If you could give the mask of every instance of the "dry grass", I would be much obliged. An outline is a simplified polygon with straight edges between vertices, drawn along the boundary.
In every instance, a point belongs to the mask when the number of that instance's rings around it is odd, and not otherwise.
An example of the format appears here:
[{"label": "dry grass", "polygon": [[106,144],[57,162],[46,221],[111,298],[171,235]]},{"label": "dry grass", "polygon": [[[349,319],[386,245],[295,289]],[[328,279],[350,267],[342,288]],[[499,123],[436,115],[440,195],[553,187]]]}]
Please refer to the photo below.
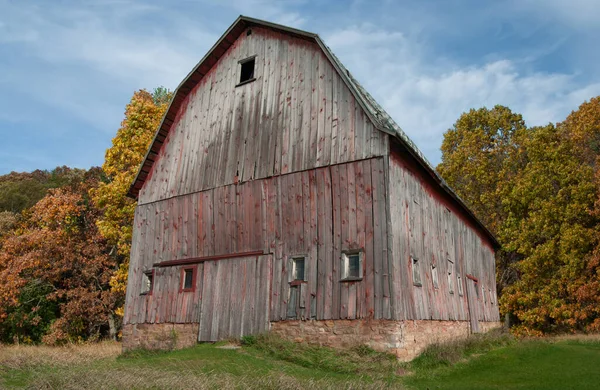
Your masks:
[{"label": "dry grass", "polygon": [[121,343],[105,341],[100,343],[72,344],[58,347],[39,345],[41,346],[19,345],[0,345],[0,366],[9,369],[27,369],[39,366],[62,367],[67,367],[75,365],[88,364],[95,361],[108,358],[116,358],[121,352]]},{"label": "dry grass", "polygon": [[250,376],[237,376],[226,373],[205,374],[197,371],[179,372],[171,372],[137,367],[122,369],[96,369],[88,371],[83,375],[64,373],[41,374],[33,379],[27,388],[34,389],[97,389],[101,390],[116,389],[255,389],[281,389],[285,390],[308,389],[358,389],[377,390],[390,387],[383,382],[367,383],[350,380],[344,381],[329,379],[303,379],[282,373],[271,373],[262,377]]},{"label": "dry grass", "polygon": [[[237,349],[224,349],[219,345],[201,345],[195,348],[168,353],[164,352],[136,351],[121,355],[121,347],[119,343],[104,342],[96,344],[69,345],[62,347],[34,346],[0,346],[0,388],[57,389],[273,389],[382,389],[391,387],[389,381],[360,373],[342,373],[329,371],[332,356],[326,355],[321,356],[322,367],[306,367],[295,362],[285,361],[248,346]],[[290,348],[295,344],[285,345],[278,342],[276,346]],[[332,350],[324,354],[333,354]]]}]

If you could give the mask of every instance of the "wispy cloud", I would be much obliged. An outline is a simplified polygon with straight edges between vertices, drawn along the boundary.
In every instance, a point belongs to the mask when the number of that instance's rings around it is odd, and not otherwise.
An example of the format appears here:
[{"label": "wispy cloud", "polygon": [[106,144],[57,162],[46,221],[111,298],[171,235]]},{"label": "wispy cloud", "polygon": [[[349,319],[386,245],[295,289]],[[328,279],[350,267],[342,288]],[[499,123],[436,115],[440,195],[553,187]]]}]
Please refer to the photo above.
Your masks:
[{"label": "wispy cloud", "polygon": [[[374,95],[433,162],[438,162],[442,135],[462,113],[472,107],[504,104],[523,114],[531,126],[561,119],[584,100],[600,93],[600,71],[595,69],[600,57],[594,38],[599,28],[600,2],[593,0],[576,0],[566,3],[560,0],[510,0],[491,3],[469,0],[453,3],[409,0],[401,3],[386,1],[323,2],[260,0],[233,0],[227,3],[215,0],[161,2],[154,0],[61,1],[52,3],[0,0],[0,90],[0,132],[12,131],[15,153],[0,155],[0,171],[10,166],[44,168],[65,164],[82,166],[102,164],[104,152],[121,121],[124,107],[134,90],[162,85],[174,88],[239,14],[255,17],[319,33],[364,86]],[[41,141],[33,145],[29,141],[37,129]],[[17,149],[29,143],[26,153]]]},{"label": "wispy cloud", "polygon": [[462,113],[472,108],[500,104],[511,107],[514,111],[522,113],[529,125],[540,125],[561,120],[587,98],[600,94],[600,83],[582,84],[578,83],[574,74],[555,72],[527,72],[520,69],[515,61],[506,59],[489,62],[480,65],[462,66],[449,60],[432,58],[429,52],[421,50],[419,45],[409,40],[399,31],[386,31],[375,28],[371,25],[360,25],[332,32],[325,37],[326,41],[341,58],[345,64],[385,108],[405,131],[434,163],[438,163],[440,156],[439,148],[444,133]]}]

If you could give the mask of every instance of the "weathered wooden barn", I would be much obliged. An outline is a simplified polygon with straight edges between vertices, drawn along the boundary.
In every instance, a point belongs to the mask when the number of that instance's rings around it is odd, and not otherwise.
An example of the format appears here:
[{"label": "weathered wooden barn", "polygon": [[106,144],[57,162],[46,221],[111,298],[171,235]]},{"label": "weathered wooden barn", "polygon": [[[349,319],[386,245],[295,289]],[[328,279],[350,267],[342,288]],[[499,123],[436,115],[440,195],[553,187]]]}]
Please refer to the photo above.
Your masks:
[{"label": "weathered wooden barn", "polygon": [[428,343],[484,330],[500,324],[496,296],[494,252],[499,243],[441,178],[394,121],[359,84],[316,34],[240,16],[178,87],[129,193],[137,202],[123,329],[124,347],[166,348],[269,331],[299,340],[331,344],[368,343],[374,347],[392,350],[401,358],[409,358]]}]

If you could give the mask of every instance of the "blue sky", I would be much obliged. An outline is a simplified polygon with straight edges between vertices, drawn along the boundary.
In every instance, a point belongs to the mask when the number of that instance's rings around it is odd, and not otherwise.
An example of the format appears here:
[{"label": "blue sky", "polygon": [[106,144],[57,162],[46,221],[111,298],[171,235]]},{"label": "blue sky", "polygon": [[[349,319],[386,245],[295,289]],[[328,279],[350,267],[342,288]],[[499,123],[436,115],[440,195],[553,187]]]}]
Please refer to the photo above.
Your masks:
[{"label": "blue sky", "polygon": [[240,13],[318,33],[354,75],[384,107],[434,164],[438,164],[443,133],[468,109],[503,104],[522,114],[529,125],[540,125],[561,120],[584,101],[600,94],[600,52],[597,41],[600,31],[600,0],[566,0],[348,1],[257,0],[203,1],[137,1],[133,0],[77,1],[0,1],[0,173],[49,169],[61,165],[84,168],[102,164],[105,153],[122,120],[124,108],[134,91],[141,88],[152,89],[160,84],[173,90]]}]

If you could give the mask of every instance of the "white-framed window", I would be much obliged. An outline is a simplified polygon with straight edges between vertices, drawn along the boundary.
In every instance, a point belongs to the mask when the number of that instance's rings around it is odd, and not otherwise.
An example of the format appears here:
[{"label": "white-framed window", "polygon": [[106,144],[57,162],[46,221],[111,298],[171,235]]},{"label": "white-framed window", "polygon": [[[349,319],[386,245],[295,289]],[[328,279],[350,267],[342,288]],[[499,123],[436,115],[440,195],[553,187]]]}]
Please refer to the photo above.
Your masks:
[{"label": "white-framed window", "polygon": [[431,266],[431,272],[433,285],[434,289],[438,289],[439,287],[438,275],[438,271],[435,263],[432,263]]},{"label": "white-framed window", "polygon": [[306,281],[306,256],[293,256],[291,264],[291,274],[290,281]]},{"label": "white-framed window", "polygon": [[341,276],[341,280],[358,280],[362,279],[363,275],[363,260],[364,252],[360,251],[355,251],[351,252],[342,252]]},{"label": "white-framed window", "polygon": [[451,259],[447,259],[447,271],[448,285],[448,289],[450,294],[454,294],[454,264],[452,260]]},{"label": "white-framed window", "polygon": [[411,256],[411,261],[413,280],[413,284],[416,286],[422,286],[422,281],[421,277],[420,264],[419,259],[413,256]]},{"label": "white-framed window", "polygon": [[148,294],[152,294],[153,289],[154,275],[154,270],[149,270],[144,272],[143,271],[142,277],[141,292],[139,292],[143,295]]},{"label": "white-framed window", "polygon": [[462,281],[462,279],[460,275],[457,275],[458,292],[459,296],[463,296],[464,294],[463,286]]}]

